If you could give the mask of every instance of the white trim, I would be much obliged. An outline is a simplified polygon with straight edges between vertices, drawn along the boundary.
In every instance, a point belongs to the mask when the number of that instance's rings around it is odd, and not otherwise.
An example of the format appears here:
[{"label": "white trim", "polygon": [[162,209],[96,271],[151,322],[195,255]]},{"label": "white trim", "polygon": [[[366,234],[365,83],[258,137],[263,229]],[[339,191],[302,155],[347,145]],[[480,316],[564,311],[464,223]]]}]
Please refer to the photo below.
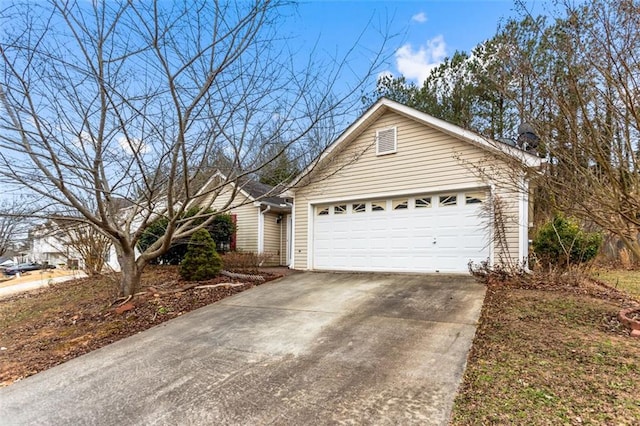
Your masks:
[{"label": "white trim", "polygon": [[259,254],[263,253],[264,249],[264,218],[263,211],[259,208],[257,209],[258,215],[258,243],[257,250],[258,254]]},{"label": "white trim", "polygon": [[407,196],[428,195],[437,195],[441,193],[452,192],[462,192],[470,190],[486,190],[489,186],[485,184],[474,185],[468,184],[447,185],[432,187],[414,188],[416,189],[374,193],[369,193],[328,198],[312,199],[308,203],[315,205],[329,203],[346,202],[376,199],[383,199]]},{"label": "white trim", "polygon": [[285,251],[286,249],[285,258],[285,263],[288,267],[292,268],[293,250],[293,219],[292,214],[287,214],[285,217],[285,222],[287,227],[286,238]]},{"label": "white trim", "polygon": [[490,253],[489,262],[489,266],[495,266],[495,231],[494,227],[495,221],[495,210],[493,204],[493,197],[496,192],[495,184],[492,183],[490,186],[490,190],[489,199],[492,203],[490,207],[489,228],[489,239],[490,237],[489,246]]},{"label": "white trim", "polygon": [[[224,182],[221,188],[228,185],[237,186],[233,180],[228,180],[227,176],[226,176],[218,170],[208,179],[204,185],[203,184],[194,196],[193,199],[194,200],[201,196],[204,191],[214,179],[220,177]],[[255,198],[242,188],[240,188],[239,191],[240,194],[253,201],[255,201]]]},{"label": "white trim", "polygon": [[519,219],[519,244],[518,255],[519,257],[518,262],[524,261],[526,266],[528,255],[528,193],[529,183],[523,175],[521,178],[521,188],[518,197]]},{"label": "white trim", "polygon": [[380,103],[390,109],[421,122],[455,137],[489,150],[498,151],[520,160],[525,165],[531,167],[540,167],[543,162],[541,158],[515,147],[483,137],[473,132],[427,114],[402,104],[383,98]]},{"label": "white trim", "polygon": [[295,255],[296,245],[296,231],[295,233],[296,225],[296,213],[295,215],[296,207],[296,201],[294,197],[292,206],[291,217],[291,233],[292,237],[291,244],[291,261],[289,266],[291,269],[295,269],[296,253]]},{"label": "white trim", "polygon": [[308,201],[307,206],[308,211],[307,230],[307,257],[306,270],[313,270],[313,245],[314,239],[313,228],[315,216],[314,213],[314,204]]}]

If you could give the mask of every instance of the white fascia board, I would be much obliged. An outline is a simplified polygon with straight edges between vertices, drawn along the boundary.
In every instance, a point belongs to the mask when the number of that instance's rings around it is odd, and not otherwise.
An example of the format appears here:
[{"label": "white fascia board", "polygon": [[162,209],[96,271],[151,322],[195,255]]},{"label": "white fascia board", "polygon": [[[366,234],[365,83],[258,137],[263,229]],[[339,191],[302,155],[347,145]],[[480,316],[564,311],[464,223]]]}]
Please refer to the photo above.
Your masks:
[{"label": "white fascia board", "polygon": [[292,182],[290,191],[295,193],[296,189],[295,187],[299,181],[313,170],[316,166],[318,164],[328,156],[339,146],[346,140],[350,138],[360,127],[368,121],[370,117],[374,115],[383,105],[384,97],[371,107],[353,123],[344,130],[341,135],[324,150],[317,159],[311,162]]}]

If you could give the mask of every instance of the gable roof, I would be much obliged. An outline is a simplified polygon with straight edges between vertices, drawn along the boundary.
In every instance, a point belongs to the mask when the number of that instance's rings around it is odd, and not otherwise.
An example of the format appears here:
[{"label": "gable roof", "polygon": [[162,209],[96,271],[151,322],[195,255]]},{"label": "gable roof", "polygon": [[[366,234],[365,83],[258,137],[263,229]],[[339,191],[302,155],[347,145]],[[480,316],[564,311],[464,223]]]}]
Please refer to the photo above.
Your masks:
[{"label": "gable roof", "polygon": [[228,177],[218,170],[207,181],[202,187],[199,192],[200,193],[212,183],[216,179],[220,179],[230,185],[237,185],[239,193],[251,200],[255,202],[274,205],[279,207],[290,206],[286,199],[274,194],[280,194],[281,190],[277,187],[271,186],[252,179],[247,176],[240,177],[235,180],[226,178]]},{"label": "gable roof", "polygon": [[491,152],[503,154],[519,161],[525,166],[535,168],[540,167],[544,160],[537,156],[521,149],[502,142],[489,139],[474,132],[435,117],[387,98],[382,97],[345,130],[326,150],[293,181],[293,187],[317,165],[328,157],[340,147],[349,143],[355,139],[381,116],[388,112],[393,112],[411,119],[437,130]]}]

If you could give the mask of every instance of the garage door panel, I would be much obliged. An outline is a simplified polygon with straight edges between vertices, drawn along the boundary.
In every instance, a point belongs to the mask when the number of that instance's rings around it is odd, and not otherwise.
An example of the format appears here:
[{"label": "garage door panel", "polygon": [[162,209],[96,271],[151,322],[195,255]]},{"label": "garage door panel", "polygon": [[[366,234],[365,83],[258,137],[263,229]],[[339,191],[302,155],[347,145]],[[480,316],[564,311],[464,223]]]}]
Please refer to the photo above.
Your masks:
[{"label": "garage door panel", "polygon": [[[465,205],[435,206],[424,208],[411,207],[401,210],[369,211],[353,213],[350,209],[346,214],[314,216],[313,268],[320,269],[405,272],[466,272],[469,260],[480,261],[485,260],[489,254],[485,227],[480,218],[480,204]],[[388,198],[387,207],[393,204]]]},{"label": "garage door panel", "polygon": [[433,238],[432,236],[430,237],[423,238],[417,239],[413,239],[412,242],[412,246],[414,250],[421,251],[427,251],[431,249],[432,249],[433,243]]}]

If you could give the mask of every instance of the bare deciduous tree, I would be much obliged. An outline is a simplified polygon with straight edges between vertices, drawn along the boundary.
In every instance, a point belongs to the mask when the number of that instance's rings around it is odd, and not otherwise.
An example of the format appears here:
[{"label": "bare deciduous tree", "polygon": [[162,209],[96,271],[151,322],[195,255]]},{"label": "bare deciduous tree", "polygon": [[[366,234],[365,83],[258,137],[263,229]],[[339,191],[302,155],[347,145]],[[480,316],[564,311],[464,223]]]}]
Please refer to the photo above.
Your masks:
[{"label": "bare deciduous tree", "polygon": [[6,254],[12,246],[17,236],[20,232],[24,231],[25,217],[27,210],[23,204],[19,199],[0,201],[0,257]]},{"label": "bare deciduous tree", "polygon": [[106,260],[109,254],[111,246],[111,240],[93,226],[74,223],[70,223],[68,226],[62,225],[62,240],[67,247],[74,253],[78,255],[82,261],[82,270],[89,275],[98,275],[102,273],[106,265]]},{"label": "bare deciduous tree", "polygon": [[[49,202],[42,216],[77,216],[77,221],[98,228],[116,248],[122,272],[120,291],[123,296],[135,294],[145,264],[167,250],[174,238],[185,238],[214,219],[205,212],[225,186],[257,171],[287,150],[303,150],[318,125],[350,113],[357,102],[362,85],[383,60],[384,37],[379,52],[357,49],[358,40],[344,56],[323,61],[312,58],[301,65],[278,32],[277,23],[290,4],[286,0],[147,2],[92,2],[51,0],[44,4],[7,4],[0,19],[2,31],[0,46],[0,174],[2,181],[20,185]],[[213,195],[199,213],[184,220],[184,213],[202,193],[196,182],[201,182],[218,156],[225,156],[227,181],[207,190]],[[135,246],[149,224],[160,215],[169,219],[165,234],[138,256]],[[264,144],[277,139],[283,142],[281,152],[274,152],[271,159],[260,155]],[[355,69],[363,70],[356,83],[345,89],[341,77]],[[191,225],[205,216],[205,220],[195,227]]]},{"label": "bare deciduous tree", "polygon": [[540,139],[541,151],[548,156],[548,166],[538,183],[541,197],[554,209],[577,217],[617,236],[631,252],[636,262],[640,261],[640,162],[640,111],[637,106],[640,87],[640,5],[632,0],[612,2],[593,0],[575,6],[572,2],[563,2],[563,15],[549,24],[546,20],[527,18],[524,25],[512,24],[502,35],[501,57],[519,77],[521,83],[511,86],[522,87],[522,96],[511,96],[525,120],[532,125]]}]

